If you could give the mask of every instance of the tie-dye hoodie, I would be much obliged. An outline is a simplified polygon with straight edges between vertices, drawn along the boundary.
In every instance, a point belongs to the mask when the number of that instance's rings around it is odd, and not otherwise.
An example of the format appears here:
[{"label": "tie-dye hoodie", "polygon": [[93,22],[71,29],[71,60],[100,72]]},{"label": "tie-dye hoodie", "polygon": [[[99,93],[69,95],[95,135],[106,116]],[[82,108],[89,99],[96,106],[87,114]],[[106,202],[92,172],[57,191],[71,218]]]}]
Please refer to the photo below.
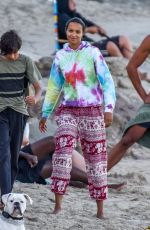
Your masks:
[{"label": "tie-dye hoodie", "polygon": [[92,46],[87,42],[82,41],[80,45],[77,50],[74,50],[69,47],[69,44],[65,44],[63,49],[57,52],[56,56],[51,69],[50,76],[48,82],[48,86],[42,110],[42,117],[48,118],[49,115],[51,115],[59,99],[60,95],[64,94],[63,95],[60,103],[67,106],[78,107],[83,107],[100,105],[104,104],[105,112],[113,112],[114,107],[116,98],[115,95],[115,90],[114,83],[108,68],[103,57],[100,52],[98,48]]}]

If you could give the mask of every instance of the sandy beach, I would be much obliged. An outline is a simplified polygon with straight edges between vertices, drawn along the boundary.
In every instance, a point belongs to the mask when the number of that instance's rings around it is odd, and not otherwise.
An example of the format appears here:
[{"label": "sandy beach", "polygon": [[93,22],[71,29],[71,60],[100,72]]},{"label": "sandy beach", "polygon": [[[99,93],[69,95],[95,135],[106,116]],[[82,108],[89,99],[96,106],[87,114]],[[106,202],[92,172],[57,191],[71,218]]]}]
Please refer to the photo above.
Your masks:
[{"label": "sandy beach", "polygon": [[[15,183],[14,192],[21,192],[29,194],[33,200],[33,205],[29,206],[25,214],[25,224],[27,230],[76,230],[80,229],[89,230],[141,230],[150,224],[150,150],[135,144],[128,152],[118,165],[113,168],[108,175],[109,182],[112,183],[126,181],[127,185],[121,191],[109,190],[109,197],[105,204],[105,214],[108,219],[104,220],[97,219],[95,215],[96,211],[95,201],[90,199],[87,189],[82,189],[69,187],[63,203],[63,209],[61,213],[57,215],[51,214],[54,206],[54,195],[50,191],[49,186],[44,186],[36,184],[29,184]],[[1,26],[0,29],[0,35],[8,29],[16,29],[23,38],[23,43],[22,52],[30,56],[35,60],[37,60],[42,57],[46,57],[53,53],[54,49],[53,19],[52,12],[52,4],[46,0],[28,0],[24,1],[16,0],[6,0],[1,2],[0,13]],[[132,41],[134,47],[137,47],[145,36],[149,33],[149,25],[150,5],[149,1],[127,0],[128,1],[115,0],[113,4],[110,0],[92,1],[83,0],[78,2],[78,10],[92,20],[101,25],[107,30],[109,35],[124,34],[128,36]],[[114,116],[114,121],[112,127],[107,130],[108,144],[108,151],[118,141],[121,136],[125,123],[133,116],[141,103],[142,103],[127,77],[125,66],[128,61],[116,58],[107,60],[111,67],[113,77],[115,81],[117,94],[117,103]],[[38,119],[31,119],[30,126],[32,127],[30,137],[32,142],[44,136],[38,130]],[[55,124],[49,123],[49,127],[48,132],[44,135],[54,135],[56,127]],[[143,68],[150,72],[150,62],[143,64]],[[149,83],[143,82],[144,86],[149,90]],[[43,79],[43,85],[46,86],[47,79]],[[95,35],[96,40],[100,39]]]}]

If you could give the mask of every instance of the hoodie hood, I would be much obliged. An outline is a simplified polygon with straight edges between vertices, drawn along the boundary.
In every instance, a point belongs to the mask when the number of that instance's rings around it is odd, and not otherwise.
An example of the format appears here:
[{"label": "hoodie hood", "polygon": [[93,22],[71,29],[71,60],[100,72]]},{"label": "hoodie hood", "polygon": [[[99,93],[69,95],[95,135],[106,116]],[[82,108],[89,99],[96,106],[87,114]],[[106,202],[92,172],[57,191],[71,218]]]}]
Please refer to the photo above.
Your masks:
[{"label": "hoodie hood", "polygon": [[60,13],[64,13],[71,17],[74,17],[75,13],[75,11],[71,11],[69,8],[69,0],[57,0],[58,12]]},{"label": "hoodie hood", "polygon": [[79,46],[76,50],[73,50],[69,45],[69,43],[64,44],[63,49],[66,51],[76,51],[81,50],[85,48],[91,47],[91,44],[90,43],[85,41],[81,41],[80,45]]}]

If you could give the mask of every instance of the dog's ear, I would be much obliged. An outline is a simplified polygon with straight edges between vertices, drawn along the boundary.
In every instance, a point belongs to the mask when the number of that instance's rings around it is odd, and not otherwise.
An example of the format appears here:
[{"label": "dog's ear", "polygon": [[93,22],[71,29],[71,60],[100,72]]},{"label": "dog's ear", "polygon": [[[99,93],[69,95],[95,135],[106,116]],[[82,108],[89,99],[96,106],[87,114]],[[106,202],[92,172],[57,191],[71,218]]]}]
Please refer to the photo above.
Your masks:
[{"label": "dog's ear", "polygon": [[12,193],[10,193],[2,195],[2,201],[5,206],[6,204],[8,199],[11,194]]},{"label": "dog's ear", "polygon": [[32,206],[33,201],[32,200],[27,194],[23,194],[27,201],[28,200],[29,201]]}]

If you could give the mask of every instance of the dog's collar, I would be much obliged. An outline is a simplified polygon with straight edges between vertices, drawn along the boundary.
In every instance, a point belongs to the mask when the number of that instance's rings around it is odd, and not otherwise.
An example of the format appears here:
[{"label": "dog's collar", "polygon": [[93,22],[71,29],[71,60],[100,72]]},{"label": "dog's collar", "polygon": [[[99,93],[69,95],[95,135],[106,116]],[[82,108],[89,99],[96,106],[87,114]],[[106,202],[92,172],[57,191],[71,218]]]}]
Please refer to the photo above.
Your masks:
[{"label": "dog's collar", "polygon": [[5,219],[10,219],[11,218],[13,220],[23,220],[23,216],[21,217],[14,217],[12,216],[8,213],[4,211],[2,213],[3,217],[7,218]]},{"label": "dog's collar", "polygon": [[17,226],[19,225],[21,225],[19,226],[24,225],[24,221],[23,217],[19,218],[15,218],[9,215],[7,212],[3,211],[2,214],[1,216],[0,214],[0,219],[1,219],[6,222],[13,225]]}]

